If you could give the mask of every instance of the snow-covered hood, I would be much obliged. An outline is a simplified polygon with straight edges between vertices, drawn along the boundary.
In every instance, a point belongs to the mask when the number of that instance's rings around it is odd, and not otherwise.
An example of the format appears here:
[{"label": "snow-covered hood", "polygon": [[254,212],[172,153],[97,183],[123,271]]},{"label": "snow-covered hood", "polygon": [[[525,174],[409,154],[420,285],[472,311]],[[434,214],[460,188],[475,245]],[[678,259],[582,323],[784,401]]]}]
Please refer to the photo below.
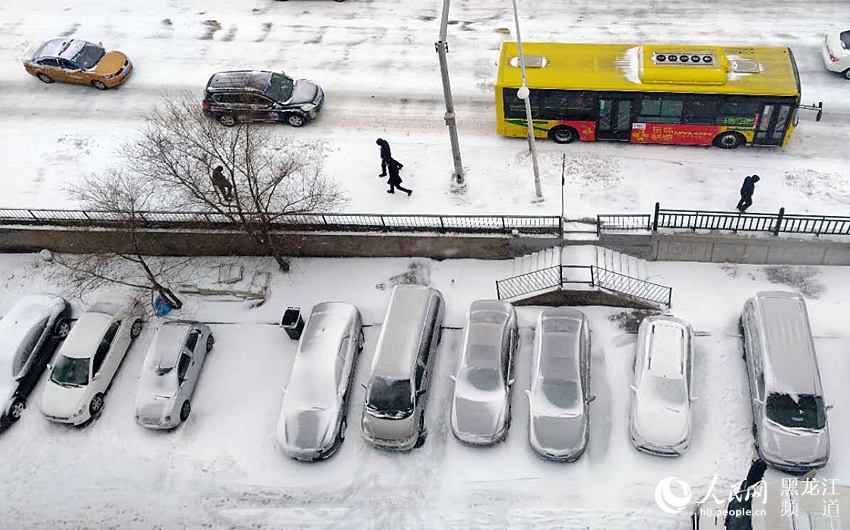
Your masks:
[{"label": "snow-covered hood", "polygon": [[288,102],[290,104],[304,104],[313,102],[318,92],[318,86],[311,82],[303,79],[301,80],[296,80],[293,87],[292,93]]},{"label": "snow-covered hood", "polygon": [[[178,416],[174,411],[176,394],[170,396],[156,395],[151,396],[149,395],[142,396],[141,389],[136,401],[136,416],[137,422],[144,425],[161,426],[167,426],[176,423]],[[172,416],[167,419],[166,416]]]},{"label": "snow-covered hood", "polygon": [[323,409],[306,409],[288,410],[284,407],[277,426],[277,440],[282,450],[294,458],[303,457],[309,458],[327,450],[335,441],[335,426],[336,412],[333,408]]},{"label": "snow-covered hood", "polygon": [[583,449],[586,436],[587,423],[585,414],[565,416],[551,416],[532,413],[529,432],[531,445],[537,450],[552,456],[568,456]]},{"label": "snow-covered hood", "polygon": [[633,413],[633,426],[635,433],[644,441],[659,447],[674,447],[680,444],[688,438],[690,427],[690,408],[688,403],[682,404],[672,404],[663,400],[654,399],[650,396],[643,396],[639,394],[635,396],[636,400]]},{"label": "snow-covered hood", "polygon": [[64,387],[49,380],[45,386],[40,405],[40,410],[44,415],[60,418],[71,418],[78,412],[83,405],[83,399],[86,394],[87,387]]},{"label": "snow-covered hood", "polygon": [[504,394],[500,392],[480,392],[472,396],[456,395],[452,406],[452,426],[456,434],[480,438],[493,438],[504,428],[507,405]]},{"label": "snow-covered hood", "polygon": [[828,457],[830,448],[828,428],[817,431],[796,430],[792,431],[784,428],[770,421],[763,421],[761,432],[760,448],[766,459],[776,460],[780,463],[804,465],[814,463],[824,463]]}]

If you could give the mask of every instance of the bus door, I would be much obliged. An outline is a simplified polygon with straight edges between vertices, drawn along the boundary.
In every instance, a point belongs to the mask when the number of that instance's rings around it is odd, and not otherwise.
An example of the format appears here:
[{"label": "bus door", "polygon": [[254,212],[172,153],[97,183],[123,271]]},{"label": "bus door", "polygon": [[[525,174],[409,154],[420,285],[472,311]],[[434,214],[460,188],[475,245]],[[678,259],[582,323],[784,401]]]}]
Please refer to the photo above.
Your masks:
[{"label": "bus door", "polygon": [[596,140],[605,140],[630,141],[631,136],[633,100],[629,99],[622,99],[614,97],[607,97],[601,96],[598,100],[598,113],[596,127]]},{"label": "bus door", "polygon": [[770,146],[782,144],[788,126],[792,111],[792,105],[788,104],[770,103],[765,103],[760,114],[752,145],[766,145]]}]

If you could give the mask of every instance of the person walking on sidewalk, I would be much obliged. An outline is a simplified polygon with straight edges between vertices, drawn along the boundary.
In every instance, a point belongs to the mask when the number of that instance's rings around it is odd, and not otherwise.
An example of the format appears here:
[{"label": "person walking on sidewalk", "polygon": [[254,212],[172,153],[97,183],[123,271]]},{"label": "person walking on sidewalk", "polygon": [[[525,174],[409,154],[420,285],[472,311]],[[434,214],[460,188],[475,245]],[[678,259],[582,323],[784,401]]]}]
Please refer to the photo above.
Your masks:
[{"label": "person walking on sidewalk", "polygon": [[389,164],[392,159],[390,147],[388,142],[381,138],[376,139],[376,144],[380,146],[381,168],[382,171],[379,177],[386,177]]},{"label": "person walking on sidewalk", "polygon": [[758,175],[746,176],[740,190],[740,199],[737,208],[742,213],[746,211],[746,209],[750,207],[752,203],[752,198],[755,187],[755,183],[759,181],[760,179]]},{"label": "person walking on sidewalk", "polygon": [[223,167],[220,165],[214,169],[211,178],[214,187],[224,201],[229,203],[233,197],[233,186],[227,177],[223,173]]},{"label": "person walking on sidewalk", "polygon": [[388,183],[390,187],[387,193],[394,193],[394,188],[407,193],[409,197],[413,190],[405,188],[401,186],[402,180],[399,173],[401,168],[403,167],[401,163],[391,158],[387,164],[389,175]]}]

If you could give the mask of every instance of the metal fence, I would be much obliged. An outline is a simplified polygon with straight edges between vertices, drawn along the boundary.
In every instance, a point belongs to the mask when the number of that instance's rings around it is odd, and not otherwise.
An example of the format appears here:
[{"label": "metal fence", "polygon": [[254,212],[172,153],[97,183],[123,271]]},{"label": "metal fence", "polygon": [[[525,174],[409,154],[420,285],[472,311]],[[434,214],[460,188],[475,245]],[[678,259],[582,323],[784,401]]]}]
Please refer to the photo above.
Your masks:
[{"label": "metal fence", "polygon": [[603,232],[644,231],[656,231],[660,229],[719,230],[735,232],[766,232],[775,235],[782,233],[821,235],[850,235],[850,217],[840,216],[828,216],[785,213],[785,208],[780,208],[777,213],[736,212],[701,210],[661,209],[660,203],[656,203],[653,215],[637,214],[601,214],[597,216],[597,236]]},{"label": "metal fence", "polygon": [[[671,306],[672,298],[672,288],[592,265],[561,265],[542,269],[496,281],[497,298],[501,300],[525,296],[555,288],[562,288],[567,284],[584,284],[644,302],[648,302],[667,307]],[[576,269],[587,269],[589,273],[589,280],[564,279],[572,276],[566,271]]]},{"label": "metal fence", "polygon": [[[445,233],[484,233],[507,234],[517,231],[528,234],[543,234],[560,236],[562,232],[562,222],[560,216],[476,215],[419,215],[332,213],[299,213],[295,214],[266,214],[273,228],[279,230],[326,231],[436,232]],[[107,211],[48,209],[18,209],[0,208],[0,225],[27,225],[93,227],[112,227],[129,224],[145,228],[193,228],[238,229],[240,224],[233,213],[207,212],[141,211],[131,215]],[[262,222],[262,216],[248,213],[243,215],[248,222]]]}]

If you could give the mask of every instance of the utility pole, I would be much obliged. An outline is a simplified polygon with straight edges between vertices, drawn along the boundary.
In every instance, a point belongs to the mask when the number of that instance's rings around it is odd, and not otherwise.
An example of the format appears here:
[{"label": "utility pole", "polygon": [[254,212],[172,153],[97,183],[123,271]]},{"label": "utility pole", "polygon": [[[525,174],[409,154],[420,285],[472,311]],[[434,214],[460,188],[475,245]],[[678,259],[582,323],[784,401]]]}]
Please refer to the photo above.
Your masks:
[{"label": "utility pole", "polygon": [[460,185],[464,185],[464,178],[458,139],[454,109],[448,70],[446,53],[448,54],[447,31],[449,8],[450,0],[443,0],[442,16],[439,36],[439,40],[435,43],[435,47],[438,54],[440,65],[446,112],[445,115],[445,122],[449,129],[450,140],[451,144],[454,166],[453,180]]},{"label": "utility pole", "polygon": [[527,122],[529,150],[531,154],[534,178],[536,201],[542,201],[543,199],[535,142],[529,94],[530,94],[527,81],[525,59],[523,51],[516,0],[512,0],[516,27],[519,58],[521,69],[522,85],[518,91],[517,97],[524,100]]}]

